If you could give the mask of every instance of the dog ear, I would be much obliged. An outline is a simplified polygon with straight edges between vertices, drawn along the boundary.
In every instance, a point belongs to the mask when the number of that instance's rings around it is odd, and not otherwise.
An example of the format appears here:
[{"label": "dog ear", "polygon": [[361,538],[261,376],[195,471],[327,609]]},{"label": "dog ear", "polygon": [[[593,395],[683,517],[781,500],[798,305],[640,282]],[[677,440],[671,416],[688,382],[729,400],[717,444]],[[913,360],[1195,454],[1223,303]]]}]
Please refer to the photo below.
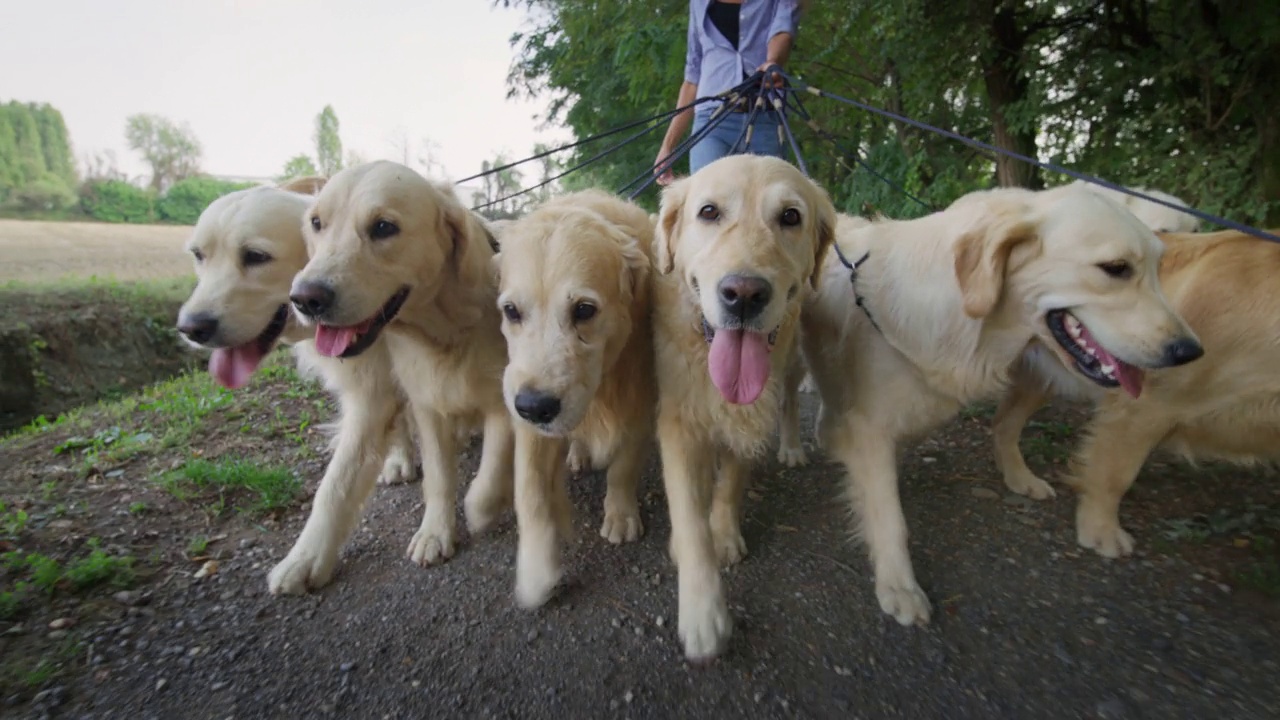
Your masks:
[{"label": "dog ear", "polygon": [[655,256],[658,273],[665,274],[671,272],[674,266],[674,256],[679,237],[680,222],[688,188],[688,178],[684,178],[665,188],[662,195],[655,231]]},{"label": "dog ear", "polygon": [[815,248],[814,264],[809,279],[810,288],[817,291],[822,273],[825,258],[836,238],[837,212],[827,193],[822,188],[814,185],[818,192],[818,201],[815,206],[817,216],[816,221],[817,242]]},{"label": "dog ear", "polygon": [[644,252],[641,245],[646,238],[636,238],[629,235],[621,245],[623,262],[621,282],[621,289],[626,297],[636,299],[644,293],[639,292],[647,281],[652,266],[648,257]]},{"label": "dog ear", "polygon": [[1003,293],[1009,256],[1016,246],[1036,238],[1036,224],[1019,208],[993,208],[993,212],[985,217],[994,219],[974,228],[960,237],[954,249],[954,269],[962,295],[964,313],[974,319],[986,317],[998,306]]},{"label": "dog ear", "polygon": [[307,195],[317,195],[327,182],[327,178],[316,176],[307,176],[293,179],[279,186],[280,189],[291,192]]}]

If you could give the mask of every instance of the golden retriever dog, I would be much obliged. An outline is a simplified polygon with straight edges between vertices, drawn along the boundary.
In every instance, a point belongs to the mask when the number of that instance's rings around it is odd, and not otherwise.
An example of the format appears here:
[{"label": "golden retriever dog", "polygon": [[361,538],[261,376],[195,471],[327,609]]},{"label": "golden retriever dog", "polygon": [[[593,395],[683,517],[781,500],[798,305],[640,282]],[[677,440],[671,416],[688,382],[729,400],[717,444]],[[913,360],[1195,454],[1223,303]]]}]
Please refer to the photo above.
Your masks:
[{"label": "golden retriever dog", "polygon": [[1198,339],[1163,296],[1156,271],[1164,247],[1153,233],[1115,202],[1079,188],[1067,187],[1041,192],[1013,189],[979,191],[962,197],[945,210],[911,221],[871,221],[842,217],[837,230],[837,246],[857,270],[852,274],[834,257],[828,258],[819,292],[803,310],[803,350],[823,402],[817,433],[825,450],[847,467],[847,495],[859,517],[861,534],[869,547],[880,608],[904,625],[928,623],[931,605],[915,579],[907,545],[908,532],[898,493],[898,449],[952,419],[965,406],[1005,391],[1011,367],[1031,341],[1038,339],[1076,373],[1093,383],[1138,388],[1145,369],[1186,364],[1203,354]]},{"label": "golden retriever dog", "polygon": [[1066,370],[1057,358],[1036,348],[1016,370],[1016,382],[999,407],[993,425],[997,459],[1009,488],[1037,498],[1052,496],[1052,489],[1028,469],[1017,442],[1030,416],[1054,395],[1090,400],[1095,408],[1074,461],[1070,481],[1080,494],[1076,517],[1078,543],[1110,558],[1132,553],[1135,541],[1119,524],[1119,504],[1151,452],[1163,448],[1189,460],[1212,459],[1248,464],[1280,459],[1280,306],[1280,298],[1268,290],[1280,275],[1280,246],[1233,230],[1211,233],[1161,234],[1165,249],[1159,268],[1160,285],[1172,305],[1201,340],[1205,354],[1203,362],[1151,372],[1141,386],[1110,388],[1086,381]]},{"label": "golden retriever dog", "polygon": [[802,300],[817,282],[822,259],[833,238],[836,212],[826,193],[787,161],[767,156],[735,155],[722,158],[664,189],[655,239],[655,261],[660,274],[654,285],[654,342],[659,394],[657,433],[672,529],[670,551],[678,570],[678,628],[687,658],[700,661],[720,654],[731,633],[732,622],[723,592],[718,564],[732,565],[746,553],[739,517],[750,463],[766,452],[777,420],[783,380],[794,353]]},{"label": "golden retriever dog", "polygon": [[[302,219],[311,259],[293,281],[290,298],[298,315],[313,329],[316,352],[327,358],[354,359],[385,346],[392,370],[389,376],[404,394],[418,434],[423,467],[424,517],[408,548],[408,556],[421,566],[442,561],[454,555],[457,481],[457,433],[459,428],[483,421],[484,440],[480,467],[464,502],[469,529],[478,534],[511,502],[513,431],[502,397],[501,378],[506,359],[491,263],[497,244],[479,219],[459,202],[449,185],[431,183],[402,164],[380,161],[347,168],[330,178]],[[350,433],[357,451],[350,460],[357,470],[342,475],[327,473],[317,492],[310,517],[289,555],[272,571],[272,587],[297,587],[323,580],[357,521],[386,447],[385,436],[396,412],[395,403],[379,402],[344,408],[343,433]]]},{"label": "golden retriever dog", "polygon": [[600,190],[585,190],[554,199],[506,228],[496,264],[499,280],[498,305],[501,309],[509,359],[503,378],[504,397],[515,423],[515,504],[519,533],[516,596],[522,607],[537,607],[546,601],[561,577],[560,542],[573,536],[569,499],[564,484],[568,446],[575,442],[593,466],[608,469],[601,536],[615,544],[637,540],[644,531],[636,493],[644,463],[653,444],[656,403],[651,326],[651,281],[653,225],[642,208]]},{"label": "golden retriever dog", "polygon": [[[390,388],[383,378],[389,374],[389,357],[377,352],[355,364],[323,359],[315,353],[310,332],[300,326],[289,311],[289,287],[308,259],[301,221],[313,195],[324,185],[324,178],[305,177],[277,187],[257,187],[234,192],[214,200],[201,214],[186,247],[193,258],[198,284],[180,310],[176,328],[194,346],[212,350],[208,368],[219,384],[232,390],[245,386],[262,361],[280,343],[291,345],[303,373],[320,377],[343,405],[351,394],[379,394]],[[393,425],[390,447],[378,481],[388,484],[407,481],[416,475],[414,448],[402,413]],[[342,472],[346,466],[339,460],[332,469]]]},{"label": "golden retriever dog", "polygon": [[[1081,180],[1076,180],[1070,185],[1084,188],[1114,200],[1132,213],[1149,228],[1157,232],[1196,232],[1199,228],[1199,220],[1196,216],[1144,199]],[[1135,187],[1130,189],[1163,201],[1184,207],[1189,207],[1182,199],[1161,191],[1139,187]]]}]

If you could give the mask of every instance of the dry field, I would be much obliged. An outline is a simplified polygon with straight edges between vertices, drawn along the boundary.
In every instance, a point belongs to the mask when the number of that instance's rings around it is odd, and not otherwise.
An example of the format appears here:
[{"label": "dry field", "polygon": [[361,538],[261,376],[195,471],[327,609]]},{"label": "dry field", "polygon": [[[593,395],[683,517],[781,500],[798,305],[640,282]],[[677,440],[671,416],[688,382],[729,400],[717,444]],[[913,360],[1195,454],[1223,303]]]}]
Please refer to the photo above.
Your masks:
[{"label": "dry field", "polygon": [[189,226],[138,225],[73,222],[53,222],[0,219],[0,283],[13,281],[32,282],[91,277],[131,280],[171,278],[191,274],[191,260],[182,247],[191,230]]}]

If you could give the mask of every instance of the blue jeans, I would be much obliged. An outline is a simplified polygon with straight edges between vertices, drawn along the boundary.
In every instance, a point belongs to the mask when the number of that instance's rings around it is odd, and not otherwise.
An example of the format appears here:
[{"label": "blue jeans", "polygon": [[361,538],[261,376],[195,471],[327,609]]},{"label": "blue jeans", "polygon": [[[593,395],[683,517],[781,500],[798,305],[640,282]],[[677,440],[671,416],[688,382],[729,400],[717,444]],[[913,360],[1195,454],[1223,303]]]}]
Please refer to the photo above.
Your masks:
[{"label": "blue jeans", "polygon": [[[756,115],[749,147],[734,147],[742,133],[750,113],[730,113],[704,137],[691,147],[689,152],[690,174],[695,173],[704,166],[727,155],[747,152],[758,155],[769,155],[782,158],[784,150],[777,134],[780,123],[777,112],[760,112]],[[695,115],[692,132],[697,133],[706,125],[712,113],[705,112]],[[742,142],[746,143],[745,136]]]}]

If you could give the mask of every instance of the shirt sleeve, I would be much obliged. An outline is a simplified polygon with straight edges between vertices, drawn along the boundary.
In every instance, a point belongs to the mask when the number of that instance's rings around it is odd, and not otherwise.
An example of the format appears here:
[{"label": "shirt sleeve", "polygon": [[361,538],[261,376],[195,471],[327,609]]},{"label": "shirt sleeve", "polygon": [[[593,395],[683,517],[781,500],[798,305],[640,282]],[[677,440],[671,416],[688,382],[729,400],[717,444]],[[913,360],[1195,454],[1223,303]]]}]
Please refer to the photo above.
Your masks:
[{"label": "shirt sleeve", "polygon": [[794,39],[796,32],[798,5],[797,0],[778,0],[775,5],[775,10],[767,40],[780,33],[789,33]]},{"label": "shirt sleeve", "polygon": [[698,13],[699,2],[690,2],[690,12],[687,36],[687,48],[684,75],[684,81],[694,84],[699,84],[700,80],[702,59],[702,49],[700,39],[700,31]]}]

